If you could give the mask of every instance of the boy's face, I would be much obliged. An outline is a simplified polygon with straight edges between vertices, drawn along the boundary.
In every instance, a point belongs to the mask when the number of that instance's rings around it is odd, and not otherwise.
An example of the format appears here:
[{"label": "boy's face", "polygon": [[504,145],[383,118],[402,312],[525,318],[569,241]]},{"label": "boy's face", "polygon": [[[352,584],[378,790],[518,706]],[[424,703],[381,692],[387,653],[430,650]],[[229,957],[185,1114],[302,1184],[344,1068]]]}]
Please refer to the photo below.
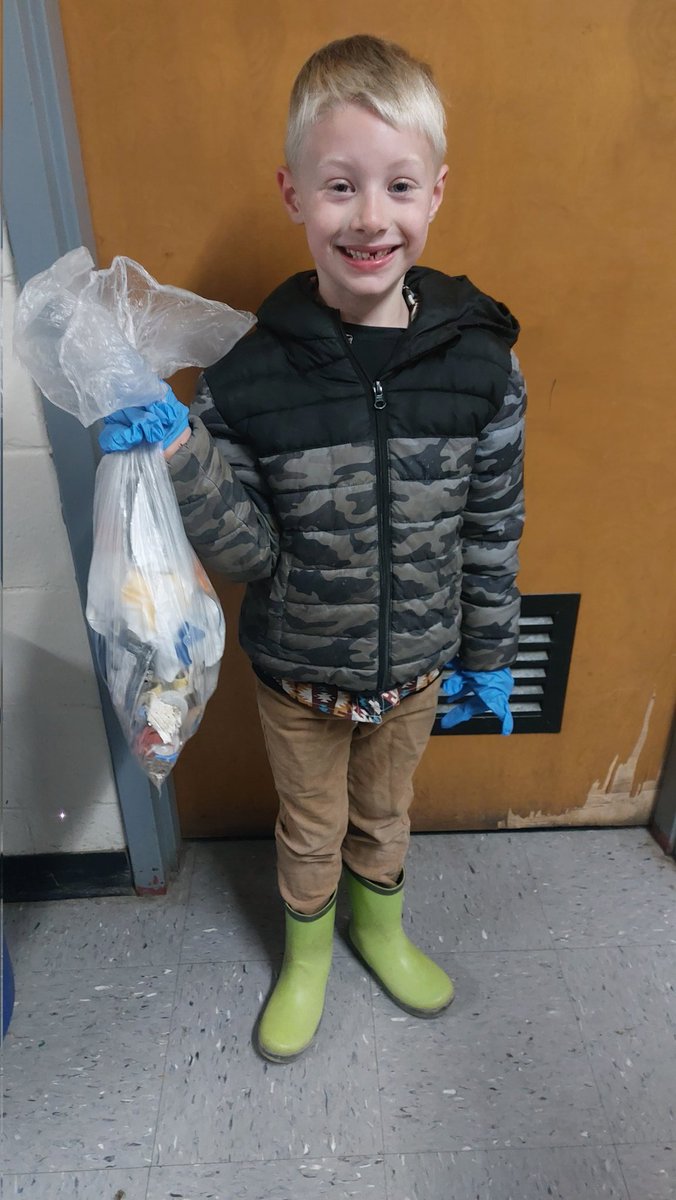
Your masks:
[{"label": "boy's face", "polygon": [[427,138],[415,130],[393,128],[373,113],[354,104],[333,110],[308,130],[295,171],[280,168],[277,177],[285,204],[293,222],[304,224],[308,243],[316,267],[320,294],[325,303],[339,310],[345,320],[376,325],[406,325],[408,314],[401,294],[405,272],[417,261],[425,245],[429,225],[442,200],[448,167],[438,166]]}]

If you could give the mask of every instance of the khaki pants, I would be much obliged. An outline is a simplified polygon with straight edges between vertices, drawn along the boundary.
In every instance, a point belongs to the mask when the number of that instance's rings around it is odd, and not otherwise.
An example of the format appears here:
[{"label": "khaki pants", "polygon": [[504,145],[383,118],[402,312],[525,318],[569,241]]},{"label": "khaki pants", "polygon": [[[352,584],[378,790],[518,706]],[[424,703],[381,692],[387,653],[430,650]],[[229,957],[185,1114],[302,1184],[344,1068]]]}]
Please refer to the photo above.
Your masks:
[{"label": "khaki pants", "polygon": [[338,886],[343,861],[357,873],[375,882],[387,885],[398,882],[409,843],[410,827],[408,812],[413,796],[412,777],[428,741],[435,718],[440,679],[386,713],[380,726],[322,715],[278,693],[256,680],[260,719],[280,804],[275,830],[280,893],[294,910],[307,914],[318,911]]}]

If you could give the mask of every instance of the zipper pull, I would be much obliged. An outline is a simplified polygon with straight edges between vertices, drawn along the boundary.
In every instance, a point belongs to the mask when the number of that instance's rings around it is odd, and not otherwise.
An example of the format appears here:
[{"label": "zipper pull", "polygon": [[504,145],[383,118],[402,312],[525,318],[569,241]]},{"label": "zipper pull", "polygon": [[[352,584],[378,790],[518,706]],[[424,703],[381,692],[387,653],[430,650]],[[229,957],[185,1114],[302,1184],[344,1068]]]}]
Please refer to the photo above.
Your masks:
[{"label": "zipper pull", "polygon": [[374,397],[374,408],[377,410],[381,410],[385,408],[387,402],[385,398],[382,385],[380,381],[376,380],[372,385],[372,389]]}]

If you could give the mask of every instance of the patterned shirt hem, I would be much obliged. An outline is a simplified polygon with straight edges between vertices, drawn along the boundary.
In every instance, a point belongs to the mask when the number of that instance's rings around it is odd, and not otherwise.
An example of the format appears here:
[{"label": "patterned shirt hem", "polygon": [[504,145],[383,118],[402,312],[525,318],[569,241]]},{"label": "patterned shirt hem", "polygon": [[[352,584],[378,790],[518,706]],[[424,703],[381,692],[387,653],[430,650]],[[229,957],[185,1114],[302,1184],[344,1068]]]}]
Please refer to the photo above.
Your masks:
[{"label": "patterned shirt hem", "polygon": [[408,696],[421,691],[432,684],[442,672],[437,669],[418,676],[413,680],[381,693],[356,693],[331,685],[308,683],[268,676],[261,672],[257,672],[262,680],[295,701],[322,715],[348,719],[361,723],[381,724],[385,714],[398,705]]}]

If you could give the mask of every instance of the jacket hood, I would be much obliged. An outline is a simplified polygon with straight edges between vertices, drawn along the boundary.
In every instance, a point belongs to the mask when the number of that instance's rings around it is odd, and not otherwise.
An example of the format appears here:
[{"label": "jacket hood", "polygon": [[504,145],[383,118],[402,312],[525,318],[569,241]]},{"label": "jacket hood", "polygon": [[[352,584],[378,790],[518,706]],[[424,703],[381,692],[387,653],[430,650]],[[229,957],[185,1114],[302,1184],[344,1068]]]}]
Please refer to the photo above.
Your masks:
[{"label": "jacket hood", "polygon": [[[406,272],[405,283],[418,299],[418,307],[407,336],[407,356],[422,354],[432,347],[456,339],[463,331],[474,328],[492,333],[510,349],[516,341],[519,331],[519,323],[506,306],[483,293],[465,276],[452,277],[428,268],[417,266]],[[313,271],[305,271],[292,276],[271,293],[261,306],[257,314],[259,324],[284,340],[303,343],[340,337],[338,311],[327,306],[318,298],[316,276]]]}]

